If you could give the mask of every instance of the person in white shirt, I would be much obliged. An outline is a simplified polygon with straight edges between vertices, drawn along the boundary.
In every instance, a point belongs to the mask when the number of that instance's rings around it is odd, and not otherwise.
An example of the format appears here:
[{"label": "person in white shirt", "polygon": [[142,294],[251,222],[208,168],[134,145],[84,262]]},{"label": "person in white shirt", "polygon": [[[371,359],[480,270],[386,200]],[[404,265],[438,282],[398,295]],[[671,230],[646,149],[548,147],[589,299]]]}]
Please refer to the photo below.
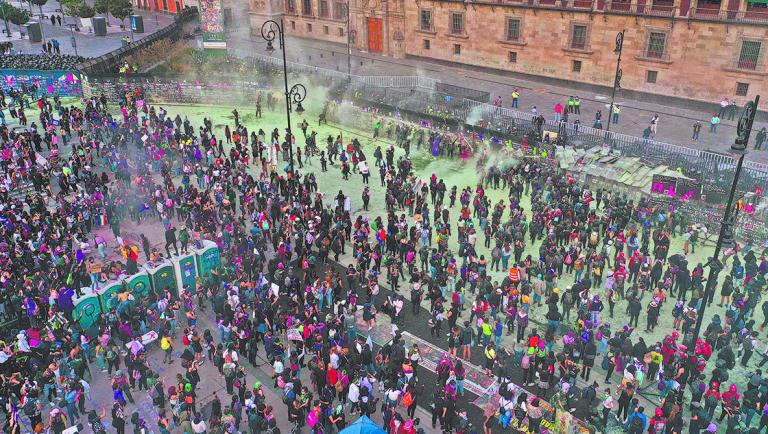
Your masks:
[{"label": "person in white shirt", "polygon": [[354,382],[350,382],[347,398],[351,405],[351,411],[350,409],[351,414],[355,414],[359,408],[359,403],[360,391],[359,386]]},{"label": "person in white shirt", "polygon": [[358,170],[362,176],[363,180],[363,184],[367,184],[369,183],[368,179],[369,179],[370,172],[369,167],[366,161],[364,160],[363,160],[358,163]]},{"label": "person in white shirt", "polygon": [[273,378],[275,379],[274,383],[274,387],[278,387],[277,378],[283,374],[285,368],[283,363],[281,359],[281,357],[277,356],[273,364]]},{"label": "person in white shirt", "polygon": [[196,415],[191,424],[192,426],[193,431],[197,434],[201,434],[205,432],[206,432],[207,426],[204,420],[198,415]]},{"label": "person in white shirt", "polygon": [[724,99],[720,101],[720,108],[718,113],[718,117],[721,118],[725,115],[727,109],[730,104],[729,100],[726,98],[722,98]]}]

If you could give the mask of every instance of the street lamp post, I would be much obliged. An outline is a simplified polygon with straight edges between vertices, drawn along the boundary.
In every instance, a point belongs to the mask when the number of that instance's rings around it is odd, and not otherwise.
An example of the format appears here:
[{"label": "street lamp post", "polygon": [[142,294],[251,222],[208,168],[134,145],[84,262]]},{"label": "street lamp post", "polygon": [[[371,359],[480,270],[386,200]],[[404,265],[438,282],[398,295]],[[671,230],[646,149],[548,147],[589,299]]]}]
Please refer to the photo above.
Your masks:
[{"label": "street lamp post", "polygon": [[620,83],[622,76],[622,71],[620,68],[624,38],[626,30],[623,30],[617,34],[616,39],[614,52],[618,55],[614,80],[611,97],[611,101],[609,109],[606,130],[606,140],[608,137],[608,131],[609,133],[612,118],[616,91],[620,87]]},{"label": "street lamp post", "polygon": [[73,28],[77,25],[73,24],[68,24],[67,26],[69,27],[71,34],[71,43],[73,47],[75,54],[76,57],[78,57],[77,45],[76,41],[76,37]]},{"label": "street lamp post", "polygon": [[130,31],[131,43],[135,42],[134,38],[133,25],[133,21],[132,17],[134,14],[132,7],[129,10],[129,27]]},{"label": "street lamp post", "polygon": [[305,87],[301,84],[295,84],[289,90],[284,27],[282,18],[279,23],[273,20],[268,20],[262,25],[261,32],[262,37],[267,41],[267,45],[266,50],[271,54],[274,50],[273,40],[277,39],[282,53],[286,107],[287,123],[287,134],[286,141],[288,145],[290,162],[289,165],[289,172],[292,177],[294,172],[293,137],[291,123],[291,115],[293,104],[297,105],[295,109],[298,114],[304,113],[304,109],[302,103],[306,97],[307,92]]},{"label": "street lamp post", "polygon": [[[734,175],[718,237],[713,255],[708,264],[710,268],[702,300],[700,302],[700,308],[689,345],[688,352],[690,359],[695,355],[695,347],[702,327],[705,309],[716,288],[718,275],[724,266],[719,257],[722,248],[730,248],[735,245],[733,229],[735,221],[733,213],[734,198],[736,193],[744,159],[746,154],[750,136],[760,97],[758,94],[754,100],[747,103],[737,125],[737,137],[731,147],[732,155],[737,161]],[[689,370],[695,367],[689,365]]]},{"label": "street lamp post", "polygon": [[347,69],[348,79],[351,80],[351,36],[350,19],[351,21],[350,14],[350,7],[348,2],[345,7],[346,11],[347,27],[346,34],[347,32]]}]

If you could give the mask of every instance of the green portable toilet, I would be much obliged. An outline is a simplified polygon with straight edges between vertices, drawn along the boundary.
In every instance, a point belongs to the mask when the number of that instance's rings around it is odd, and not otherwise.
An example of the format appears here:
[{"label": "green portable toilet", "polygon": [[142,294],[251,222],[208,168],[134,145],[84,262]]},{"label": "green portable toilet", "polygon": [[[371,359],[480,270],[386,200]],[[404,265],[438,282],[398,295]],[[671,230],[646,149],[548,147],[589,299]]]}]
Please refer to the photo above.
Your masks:
[{"label": "green portable toilet", "polygon": [[187,284],[191,293],[195,294],[196,289],[198,272],[197,267],[197,255],[193,253],[174,257],[172,261],[176,272],[176,277],[179,287],[179,292]]},{"label": "green portable toilet", "polygon": [[204,240],[202,248],[195,250],[197,262],[197,267],[199,275],[203,277],[208,277],[213,269],[218,268],[221,264],[220,251],[216,243],[208,240]]},{"label": "green portable toilet", "polygon": [[172,294],[178,295],[178,285],[173,265],[170,261],[165,261],[154,267],[147,269],[153,291],[161,295],[165,293],[166,288],[170,288]]},{"label": "green portable toilet", "polygon": [[122,288],[122,280],[117,282],[112,282],[102,289],[100,293],[101,305],[104,310],[104,312],[108,312],[112,307],[117,308],[118,302],[116,296]]},{"label": "green portable toilet", "polygon": [[98,321],[99,317],[102,313],[98,295],[91,293],[79,298],[74,301],[75,309],[73,313],[74,319],[81,325],[84,330],[88,330]]},{"label": "green portable toilet", "polygon": [[126,279],[125,280],[128,285],[134,292],[134,296],[137,300],[149,294],[152,290],[151,283],[149,275],[146,271],[142,271],[135,274]]}]

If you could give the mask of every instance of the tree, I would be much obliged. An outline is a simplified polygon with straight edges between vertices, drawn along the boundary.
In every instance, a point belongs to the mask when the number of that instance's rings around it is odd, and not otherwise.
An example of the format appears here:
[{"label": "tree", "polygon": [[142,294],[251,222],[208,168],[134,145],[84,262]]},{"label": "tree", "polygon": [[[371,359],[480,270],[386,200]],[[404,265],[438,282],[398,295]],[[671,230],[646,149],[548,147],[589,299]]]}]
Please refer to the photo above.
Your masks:
[{"label": "tree", "polygon": [[79,9],[77,15],[78,17],[83,18],[90,18],[94,17],[96,13],[93,7],[90,6],[84,3],[83,4]]},{"label": "tree", "polygon": [[37,5],[39,8],[40,16],[41,20],[43,16],[42,6],[46,4],[49,1],[47,0],[30,0],[32,4]]},{"label": "tree", "polygon": [[132,13],[132,5],[130,0],[109,0],[109,12],[113,16],[118,19],[124,24],[124,20]]},{"label": "tree", "polygon": [[60,4],[65,14],[69,16],[75,17],[79,17],[80,10],[85,4],[83,0],[60,0]]},{"label": "tree", "polygon": [[94,8],[96,12],[105,16],[108,27],[110,24],[109,20],[110,4],[110,0],[95,0],[94,4]]},{"label": "tree", "polygon": [[2,3],[5,10],[5,15],[10,22],[18,26],[21,32],[21,26],[29,21],[31,15],[29,11],[25,9],[16,8],[12,6],[7,3]]}]

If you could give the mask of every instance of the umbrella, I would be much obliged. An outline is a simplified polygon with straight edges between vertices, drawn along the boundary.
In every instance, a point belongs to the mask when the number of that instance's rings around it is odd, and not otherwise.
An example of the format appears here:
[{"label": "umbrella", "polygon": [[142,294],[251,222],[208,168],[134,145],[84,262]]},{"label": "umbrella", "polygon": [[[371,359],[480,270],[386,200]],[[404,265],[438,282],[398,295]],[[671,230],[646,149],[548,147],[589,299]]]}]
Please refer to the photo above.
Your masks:
[{"label": "umbrella", "polygon": [[366,416],[362,416],[346,428],[339,432],[339,434],[386,434],[386,431],[382,429],[379,425],[375,424],[371,419]]},{"label": "umbrella", "polygon": [[303,338],[301,334],[297,329],[293,328],[287,330],[287,336],[288,340],[295,341],[303,341]]}]

